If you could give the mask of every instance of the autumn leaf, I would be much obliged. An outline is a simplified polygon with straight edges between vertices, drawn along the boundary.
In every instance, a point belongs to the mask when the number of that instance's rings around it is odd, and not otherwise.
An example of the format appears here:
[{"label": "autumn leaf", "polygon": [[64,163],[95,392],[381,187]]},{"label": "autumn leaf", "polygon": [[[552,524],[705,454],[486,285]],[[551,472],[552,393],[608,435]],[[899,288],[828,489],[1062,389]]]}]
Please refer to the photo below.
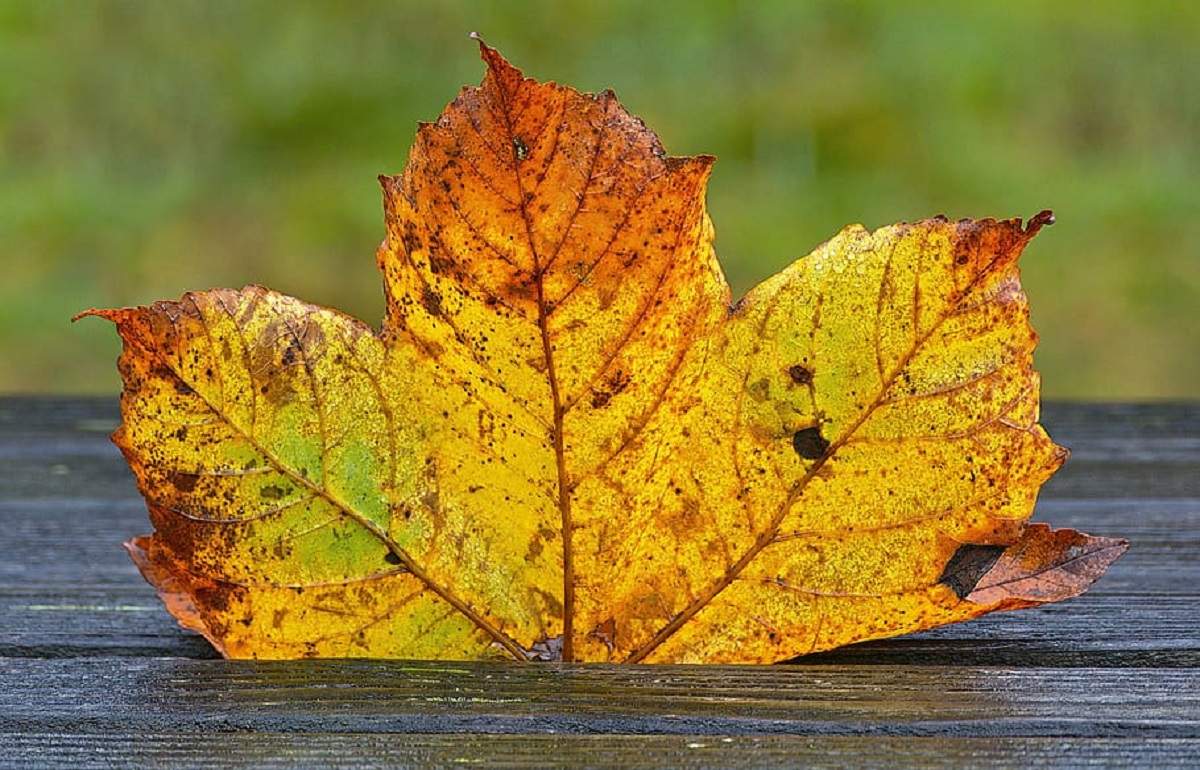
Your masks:
[{"label": "autumn leaf", "polygon": [[145,495],[155,534],[128,543],[129,552],[175,616],[230,657],[360,656],[641,661],[766,662],[1077,595],[1125,550],[1124,542],[1027,524],[1038,490],[1067,456],[1038,425],[1039,384],[1017,258],[1051,216],[1046,211],[1030,220],[928,220],[870,231],[851,226],[732,305],[703,201],[712,157],[674,158],[609,92],[589,94],[529,79],[480,42],[487,73],[479,88],[465,88],[435,123],[422,125],[402,176],[382,178],[387,234],[376,256],[385,284],[386,314],[381,330],[257,286],[187,294],[179,301],[88,313],[113,320],[122,338],[123,424],[114,435]]}]

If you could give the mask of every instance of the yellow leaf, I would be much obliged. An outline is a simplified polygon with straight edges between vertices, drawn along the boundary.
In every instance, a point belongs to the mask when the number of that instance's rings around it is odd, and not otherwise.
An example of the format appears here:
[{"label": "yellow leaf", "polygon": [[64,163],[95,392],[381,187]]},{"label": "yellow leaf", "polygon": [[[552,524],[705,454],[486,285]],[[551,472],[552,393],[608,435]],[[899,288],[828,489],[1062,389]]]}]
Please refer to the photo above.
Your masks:
[{"label": "yellow leaf", "polygon": [[1066,457],[1038,425],[1038,378],[1031,365],[1034,342],[1016,263],[1025,245],[1052,217],[1045,211],[1028,222],[935,219],[871,231],[850,227],[731,306],[703,200],[712,157],[670,158],[654,134],[607,93],[593,95],[528,79],[481,42],[487,73],[480,88],[466,88],[435,123],[421,126],[404,175],[382,178],[388,235],[377,253],[388,302],[382,330],[259,287],[188,294],[181,301],[90,313],[114,320],[123,339],[124,423],[114,436],[138,477],[156,532],[127,546],[175,616],[230,657],[362,656],[640,661],[766,662],[1078,594],[1124,550],[1123,542],[1027,525],[1039,487]]}]

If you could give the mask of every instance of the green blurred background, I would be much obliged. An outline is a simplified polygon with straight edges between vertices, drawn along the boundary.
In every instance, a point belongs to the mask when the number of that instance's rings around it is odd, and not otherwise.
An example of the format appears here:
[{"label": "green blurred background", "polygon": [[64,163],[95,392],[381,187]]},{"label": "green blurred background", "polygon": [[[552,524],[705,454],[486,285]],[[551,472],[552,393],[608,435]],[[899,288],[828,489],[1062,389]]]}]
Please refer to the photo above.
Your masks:
[{"label": "green blurred background", "polygon": [[594,91],[611,86],[629,109],[659,133],[671,154],[717,154],[709,198],[720,256],[737,295],[854,221],[873,227],[932,215],[1026,217],[1052,207],[1059,218],[1026,252],[1024,279],[1042,341],[1037,355],[1046,397],[1137,399],[1200,395],[1200,2],[1085,2],[531,2],[70,2],[2,0],[0,21],[0,392],[117,392],[116,334],[104,321],[67,322],[78,310],[175,298],[185,290],[259,283],[378,322],[383,306],[373,252],[383,233],[377,174],[401,172],[418,120],[433,120],[463,84],[478,84],[484,69],[467,34],[475,29],[529,75]]}]

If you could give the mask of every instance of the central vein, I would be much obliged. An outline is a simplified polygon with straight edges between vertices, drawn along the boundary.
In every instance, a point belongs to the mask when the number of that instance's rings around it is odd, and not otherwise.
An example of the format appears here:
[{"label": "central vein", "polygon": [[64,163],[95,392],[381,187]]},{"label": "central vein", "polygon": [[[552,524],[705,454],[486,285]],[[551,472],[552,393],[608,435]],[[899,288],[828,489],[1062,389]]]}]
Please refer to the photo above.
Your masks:
[{"label": "central vein", "polygon": [[503,116],[511,139],[512,166],[517,182],[521,214],[524,224],[533,267],[532,278],[536,288],[537,322],[546,374],[549,385],[553,413],[552,442],[557,473],[558,501],[563,556],[562,597],[563,624],[561,658],[565,662],[573,662],[573,621],[575,597],[574,583],[573,530],[569,476],[566,465],[564,419],[567,408],[564,402],[558,377],[550,325],[551,308],[546,293],[546,273],[549,268],[548,261],[538,253],[533,214],[529,207],[529,199],[520,170],[520,164],[529,150],[513,128],[507,96],[502,91]]},{"label": "central vein", "polygon": [[574,571],[574,565],[572,541],[573,531],[570,489],[566,465],[564,427],[564,417],[566,410],[560,392],[549,326],[549,316],[544,295],[545,283],[541,267],[536,272],[538,308],[538,321],[553,407],[553,447],[557,469],[558,505],[560,513],[563,561],[563,626],[562,661],[567,662],[573,661]]}]

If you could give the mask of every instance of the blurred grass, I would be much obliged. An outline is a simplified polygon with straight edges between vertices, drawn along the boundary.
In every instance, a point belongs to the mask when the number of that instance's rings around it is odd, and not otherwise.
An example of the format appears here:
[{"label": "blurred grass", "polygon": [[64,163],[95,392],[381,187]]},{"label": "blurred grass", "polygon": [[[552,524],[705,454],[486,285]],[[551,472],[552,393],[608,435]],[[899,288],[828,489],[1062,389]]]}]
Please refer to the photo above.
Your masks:
[{"label": "blurred grass", "polygon": [[672,154],[718,154],[709,197],[720,257],[738,294],[854,221],[873,227],[932,215],[1022,217],[1053,207],[1059,221],[1030,247],[1023,272],[1041,339],[1037,360],[1048,397],[1128,399],[1200,395],[1200,2],[672,2],[563,0],[502,5],[463,2],[71,2],[4,0],[0,13],[0,392],[117,392],[116,337],[109,325],[93,320],[71,327],[67,319],[81,309],[175,298],[185,290],[256,282],[378,322],[383,302],[372,254],[383,233],[377,174],[401,171],[418,120],[433,120],[462,85],[479,83],[483,68],[466,33],[476,29],[529,75],[592,90],[613,87],[626,106],[657,131]]}]

